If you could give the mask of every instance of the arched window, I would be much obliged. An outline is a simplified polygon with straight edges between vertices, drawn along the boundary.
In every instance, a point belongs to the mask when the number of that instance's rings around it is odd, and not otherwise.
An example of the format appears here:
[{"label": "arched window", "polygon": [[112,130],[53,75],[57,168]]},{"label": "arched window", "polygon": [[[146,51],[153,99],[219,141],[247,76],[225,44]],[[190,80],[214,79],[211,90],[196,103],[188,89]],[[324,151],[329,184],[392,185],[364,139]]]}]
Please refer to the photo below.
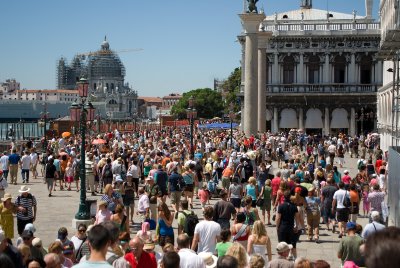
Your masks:
[{"label": "arched window", "polygon": [[318,56],[312,56],[309,58],[308,71],[308,83],[311,84],[315,84],[319,83],[319,76],[320,64],[320,60]]},{"label": "arched window", "polygon": [[372,66],[372,60],[371,56],[363,56],[360,63],[360,83],[363,84],[371,84]]},{"label": "arched window", "polygon": [[336,56],[334,64],[334,83],[345,83],[345,76],[346,60],[344,56]]},{"label": "arched window", "polygon": [[293,57],[294,56],[287,56],[284,58],[283,65],[283,83],[286,84],[293,84],[294,82],[294,77],[295,61]]}]

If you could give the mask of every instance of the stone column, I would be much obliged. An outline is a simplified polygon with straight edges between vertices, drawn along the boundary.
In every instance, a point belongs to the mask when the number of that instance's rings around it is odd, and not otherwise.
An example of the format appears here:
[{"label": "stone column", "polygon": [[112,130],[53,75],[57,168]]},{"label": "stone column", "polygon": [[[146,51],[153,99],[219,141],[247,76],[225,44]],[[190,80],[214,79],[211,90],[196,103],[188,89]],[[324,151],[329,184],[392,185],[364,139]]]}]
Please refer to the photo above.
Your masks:
[{"label": "stone column", "polygon": [[266,50],[263,48],[259,48],[258,51],[258,108],[258,121],[257,128],[258,132],[262,132],[261,133],[266,131],[266,111],[265,113],[266,107]]},{"label": "stone column", "polygon": [[351,84],[354,84],[356,81],[356,77],[355,60],[355,53],[353,52],[352,51],[351,56],[349,70],[348,75],[349,81],[347,81]]},{"label": "stone column", "polygon": [[303,109],[301,108],[300,107],[299,112],[298,125],[299,129],[304,129],[304,118]]},{"label": "stone column", "polygon": [[245,32],[246,39],[245,44],[245,78],[244,101],[244,122],[244,131],[246,136],[254,135],[257,134],[257,114],[258,110],[257,106],[258,78],[258,68],[257,59],[258,39],[259,25],[265,19],[265,14],[260,14],[248,13],[239,15],[241,19]]},{"label": "stone column", "polygon": [[325,109],[324,122],[324,135],[327,136],[330,134],[330,119],[329,108],[326,107]]},{"label": "stone column", "polygon": [[327,53],[326,52],[325,57],[324,70],[324,75],[323,82],[324,84],[328,84],[331,83],[330,78],[330,71],[329,54]]},{"label": "stone column", "polygon": [[278,123],[279,125],[278,118],[278,111],[277,107],[274,107],[273,110],[273,128],[272,132],[275,133],[277,133],[279,129]]},{"label": "stone column", "polygon": [[300,52],[299,55],[299,62],[297,70],[297,84],[303,84],[304,82],[304,53]]},{"label": "stone column", "polygon": [[378,78],[377,83],[381,84],[383,81],[383,62],[380,60],[378,60],[377,68]]},{"label": "stone column", "polygon": [[355,116],[355,109],[353,108],[351,108],[350,117],[350,124],[349,135],[353,137],[356,135],[356,131]]},{"label": "stone column", "polygon": [[274,59],[272,75],[271,81],[272,79],[272,84],[278,84],[280,81],[279,65],[279,61],[278,52],[275,52],[274,55]]}]

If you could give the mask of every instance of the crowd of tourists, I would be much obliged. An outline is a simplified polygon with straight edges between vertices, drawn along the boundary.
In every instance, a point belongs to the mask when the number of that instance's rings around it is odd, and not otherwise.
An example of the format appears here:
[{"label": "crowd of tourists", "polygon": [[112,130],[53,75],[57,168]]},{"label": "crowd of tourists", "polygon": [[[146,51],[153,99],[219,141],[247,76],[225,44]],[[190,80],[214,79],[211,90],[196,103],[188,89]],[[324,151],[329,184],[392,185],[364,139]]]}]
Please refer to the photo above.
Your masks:
[{"label": "crowd of tourists", "polygon": [[[247,137],[237,130],[232,137],[229,131],[217,130],[195,131],[194,148],[190,147],[189,130],[184,128],[165,128],[161,130],[146,130],[132,134],[115,131],[91,136],[87,143],[84,166],[87,193],[99,197],[96,214],[90,225],[80,224],[73,236],[69,237],[67,227],[59,227],[57,240],[46,248],[36,233],[35,224],[38,204],[47,200],[37,200],[26,183],[33,179],[43,178],[50,199],[58,191],[80,191],[81,159],[79,137],[54,138],[42,154],[36,152],[42,145],[30,141],[22,146],[12,143],[9,151],[5,151],[0,159],[1,168],[0,189],[0,267],[133,267],[162,267],[166,268],[207,267],[255,268],[270,267],[331,267],[325,259],[313,260],[298,256],[296,248],[299,241],[312,241],[323,244],[318,231],[324,227],[340,238],[337,254],[343,267],[395,267],[399,260],[400,229],[387,226],[388,209],[386,203],[388,165],[387,154],[380,149],[378,137],[370,134],[364,137],[349,137],[343,134],[327,137],[306,134],[298,130],[277,134],[268,133]],[[340,171],[342,167],[349,167],[345,160],[345,154],[358,159],[354,174],[348,170]],[[13,197],[7,190],[8,184],[19,184],[19,196]],[[363,227],[357,222],[360,217],[369,218],[369,223]],[[276,232],[279,242],[274,245],[270,238],[272,232]],[[14,214],[16,219],[18,237],[14,233]],[[142,228],[136,233],[131,231],[135,224]],[[199,219],[195,211],[201,210],[203,218]],[[16,181],[19,168],[21,172],[21,181]],[[177,233],[172,227],[177,224]]]}]

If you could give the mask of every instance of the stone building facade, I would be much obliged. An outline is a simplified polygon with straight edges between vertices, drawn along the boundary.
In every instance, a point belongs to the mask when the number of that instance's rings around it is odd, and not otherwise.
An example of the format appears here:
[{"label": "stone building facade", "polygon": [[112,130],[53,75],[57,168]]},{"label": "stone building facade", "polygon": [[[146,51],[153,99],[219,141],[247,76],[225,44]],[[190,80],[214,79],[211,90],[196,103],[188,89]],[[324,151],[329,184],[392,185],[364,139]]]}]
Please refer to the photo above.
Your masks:
[{"label": "stone building facade", "polygon": [[304,129],[309,133],[328,135],[343,132],[352,136],[375,129],[376,111],[376,93],[382,82],[382,62],[377,56],[380,39],[380,24],[372,20],[371,11],[372,1],[368,0],[366,4],[366,16],[357,16],[355,10],[351,15],[312,8],[312,1],[301,1],[300,9],[266,16],[262,13],[244,13],[240,15],[244,31],[238,38],[242,46],[242,126],[247,135],[268,130],[275,132],[291,129]]}]

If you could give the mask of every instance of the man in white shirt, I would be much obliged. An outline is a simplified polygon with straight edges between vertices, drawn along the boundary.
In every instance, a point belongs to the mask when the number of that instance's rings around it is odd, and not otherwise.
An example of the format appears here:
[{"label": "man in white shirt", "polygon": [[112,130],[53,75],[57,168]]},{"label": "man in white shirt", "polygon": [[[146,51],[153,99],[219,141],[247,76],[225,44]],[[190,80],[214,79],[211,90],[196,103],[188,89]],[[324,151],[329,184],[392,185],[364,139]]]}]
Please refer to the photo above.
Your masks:
[{"label": "man in white shirt", "polygon": [[196,252],[190,249],[190,238],[185,234],[180,234],[177,239],[178,252],[180,259],[180,268],[205,268],[206,266],[202,258],[196,254]]},{"label": "man in white shirt", "polygon": [[9,164],[10,166],[9,161],[8,152],[6,151],[4,151],[4,153],[2,157],[0,158],[1,168],[3,172],[3,177],[6,181],[8,176],[9,170]]},{"label": "man in white shirt", "polygon": [[21,171],[22,183],[29,183],[29,173],[31,165],[31,158],[28,151],[25,151],[24,156],[22,156],[20,165],[21,167]]},{"label": "man in white shirt", "polygon": [[[341,239],[344,234],[346,224],[349,219],[349,209],[344,206],[343,202],[346,197],[350,199],[350,193],[346,190],[344,189],[345,185],[343,181],[340,181],[338,185],[339,186],[339,190],[338,190],[334,193],[332,205],[332,211],[333,213],[335,209],[336,211],[336,217],[338,222],[339,232],[339,239],[340,237]],[[333,231],[335,230],[333,226]]]},{"label": "man in white shirt", "polygon": [[30,155],[31,161],[32,172],[35,180],[36,178],[37,180],[37,169],[38,159],[38,155],[33,148]]},{"label": "man in white shirt", "polygon": [[147,194],[145,194],[145,191],[143,187],[139,187],[138,191],[139,195],[138,210],[138,212],[141,216],[143,221],[148,218],[149,218],[149,214],[150,208],[149,198]]},{"label": "man in white shirt", "polygon": [[221,229],[220,225],[212,220],[213,218],[214,211],[213,207],[206,207],[203,212],[204,220],[198,223],[195,228],[193,241],[191,248],[195,249],[198,245],[197,253],[204,252],[215,252],[216,244],[218,242]]}]

